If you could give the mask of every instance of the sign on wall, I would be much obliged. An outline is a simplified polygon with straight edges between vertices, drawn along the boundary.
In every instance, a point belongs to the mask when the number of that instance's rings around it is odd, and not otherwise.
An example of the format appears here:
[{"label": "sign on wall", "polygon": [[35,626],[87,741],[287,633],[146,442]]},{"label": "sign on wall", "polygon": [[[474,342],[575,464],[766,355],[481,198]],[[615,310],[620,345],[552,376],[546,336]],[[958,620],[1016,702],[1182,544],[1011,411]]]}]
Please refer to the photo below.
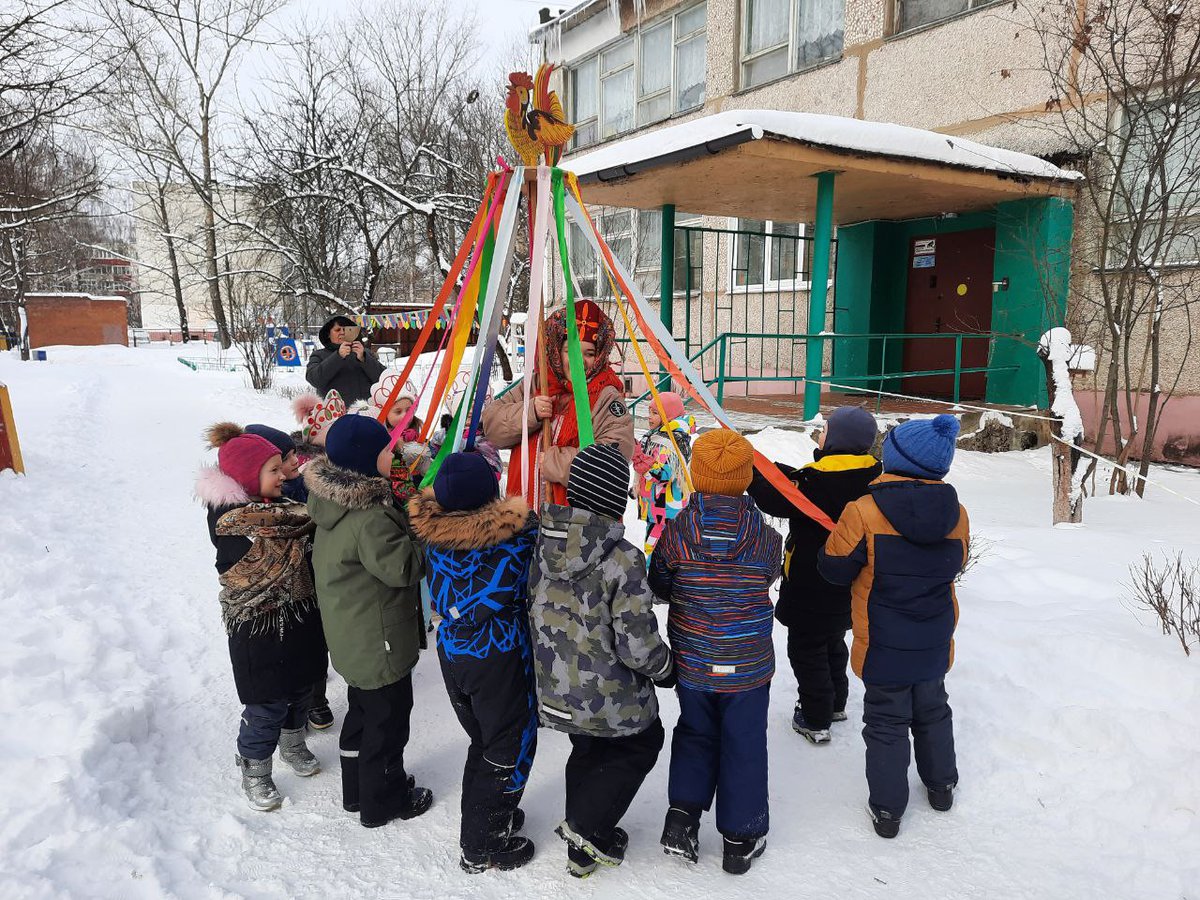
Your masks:
[{"label": "sign on wall", "polygon": [[275,340],[276,358],[276,365],[283,367],[289,367],[301,365],[300,357],[295,340],[290,338],[279,338]]}]

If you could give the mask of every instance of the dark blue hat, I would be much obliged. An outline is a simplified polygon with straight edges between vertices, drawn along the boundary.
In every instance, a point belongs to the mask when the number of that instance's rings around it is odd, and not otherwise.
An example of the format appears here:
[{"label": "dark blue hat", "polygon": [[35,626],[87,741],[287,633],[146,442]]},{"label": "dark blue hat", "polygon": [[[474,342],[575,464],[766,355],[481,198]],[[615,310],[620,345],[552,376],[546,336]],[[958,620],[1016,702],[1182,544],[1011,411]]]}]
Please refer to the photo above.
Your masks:
[{"label": "dark blue hat", "polygon": [[390,441],[390,436],[385,426],[373,417],[362,415],[345,415],[335,421],[328,432],[325,447],[329,460],[333,465],[365,475],[378,477],[377,460]]},{"label": "dark blue hat", "polygon": [[475,452],[461,453],[450,453],[444,460],[432,485],[437,503],[446,511],[464,511],[477,509],[497,499],[498,495],[498,482],[495,472],[481,454]]},{"label": "dark blue hat", "polygon": [[958,419],[951,415],[943,414],[928,420],[916,420],[903,423],[889,432],[883,444],[882,461],[885,472],[932,480],[939,480],[945,477],[951,467],[960,426]]},{"label": "dark blue hat", "polygon": [[295,450],[295,442],[286,432],[261,424],[251,424],[244,427],[244,433],[256,435],[264,438],[274,445],[280,452],[284,456]]},{"label": "dark blue hat", "polygon": [[824,455],[839,454],[865,454],[870,452],[878,432],[874,417],[865,409],[855,406],[836,408],[827,419],[823,449]]}]

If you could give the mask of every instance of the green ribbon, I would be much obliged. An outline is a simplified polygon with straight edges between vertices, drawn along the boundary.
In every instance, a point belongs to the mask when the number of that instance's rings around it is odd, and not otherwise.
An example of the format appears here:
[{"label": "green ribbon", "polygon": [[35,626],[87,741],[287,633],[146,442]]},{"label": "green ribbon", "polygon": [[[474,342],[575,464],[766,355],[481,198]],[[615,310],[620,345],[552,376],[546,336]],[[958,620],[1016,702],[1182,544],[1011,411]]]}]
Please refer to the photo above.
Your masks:
[{"label": "green ribbon", "polygon": [[566,235],[564,176],[563,170],[555,168],[552,174],[552,189],[560,259],[564,275],[566,294],[566,309],[565,313],[569,362],[569,375],[577,419],[580,450],[595,443],[593,426],[587,388],[587,381],[575,312],[575,298]]}]

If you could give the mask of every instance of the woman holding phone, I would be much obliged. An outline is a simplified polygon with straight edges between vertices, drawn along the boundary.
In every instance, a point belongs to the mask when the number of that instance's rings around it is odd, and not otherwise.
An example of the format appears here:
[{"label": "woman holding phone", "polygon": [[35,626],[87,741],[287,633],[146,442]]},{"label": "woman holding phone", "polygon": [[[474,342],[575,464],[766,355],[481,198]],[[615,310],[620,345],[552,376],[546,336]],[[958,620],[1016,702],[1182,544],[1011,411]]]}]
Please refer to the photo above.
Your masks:
[{"label": "woman holding phone", "polygon": [[360,339],[360,327],[345,315],[335,315],[324,324],[319,333],[320,347],[313,352],[309,359],[306,371],[306,380],[322,395],[335,388],[348,406],[357,401],[369,398],[372,387],[386,368]]}]

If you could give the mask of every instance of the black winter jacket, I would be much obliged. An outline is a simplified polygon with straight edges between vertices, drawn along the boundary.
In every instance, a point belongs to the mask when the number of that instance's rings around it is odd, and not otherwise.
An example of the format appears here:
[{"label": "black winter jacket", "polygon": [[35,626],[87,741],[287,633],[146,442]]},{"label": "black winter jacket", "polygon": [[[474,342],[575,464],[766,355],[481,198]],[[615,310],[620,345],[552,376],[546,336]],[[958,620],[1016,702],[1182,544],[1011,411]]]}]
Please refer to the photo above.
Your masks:
[{"label": "black winter jacket", "polygon": [[[790,519],[790,529],[785,543],[783,574],[775,615],[781,624],[813,636],[834,636],[851,628],[850,590],[848,586],[834,585],[825,580],[817,570],[817,555],[831,533],[803,514],[760,474],[756,473],[748,492],[767,516]],[[799,469],[783,466],[779,467],[805,496],[836,522],[846,505],[867,494],[869,484],[881,475],[882,467],[874,457],[863,455],[825,454],[817,449],[814,462]]]},{"label": "black winter jacket", "polygon": [[350,322],[343,316],[334,316],[324,324],[319,334],[322,347],[314,351],[309,359],[306,370],[306,380],[322,395],[333,389],[337,390],[347,405],[370,398],[371,389],[386,368],[368,348],[361,361],[352,353],[344,357],[340,356],[338,347],[331,343],[329,335],[333,325],[339,321]]}]

